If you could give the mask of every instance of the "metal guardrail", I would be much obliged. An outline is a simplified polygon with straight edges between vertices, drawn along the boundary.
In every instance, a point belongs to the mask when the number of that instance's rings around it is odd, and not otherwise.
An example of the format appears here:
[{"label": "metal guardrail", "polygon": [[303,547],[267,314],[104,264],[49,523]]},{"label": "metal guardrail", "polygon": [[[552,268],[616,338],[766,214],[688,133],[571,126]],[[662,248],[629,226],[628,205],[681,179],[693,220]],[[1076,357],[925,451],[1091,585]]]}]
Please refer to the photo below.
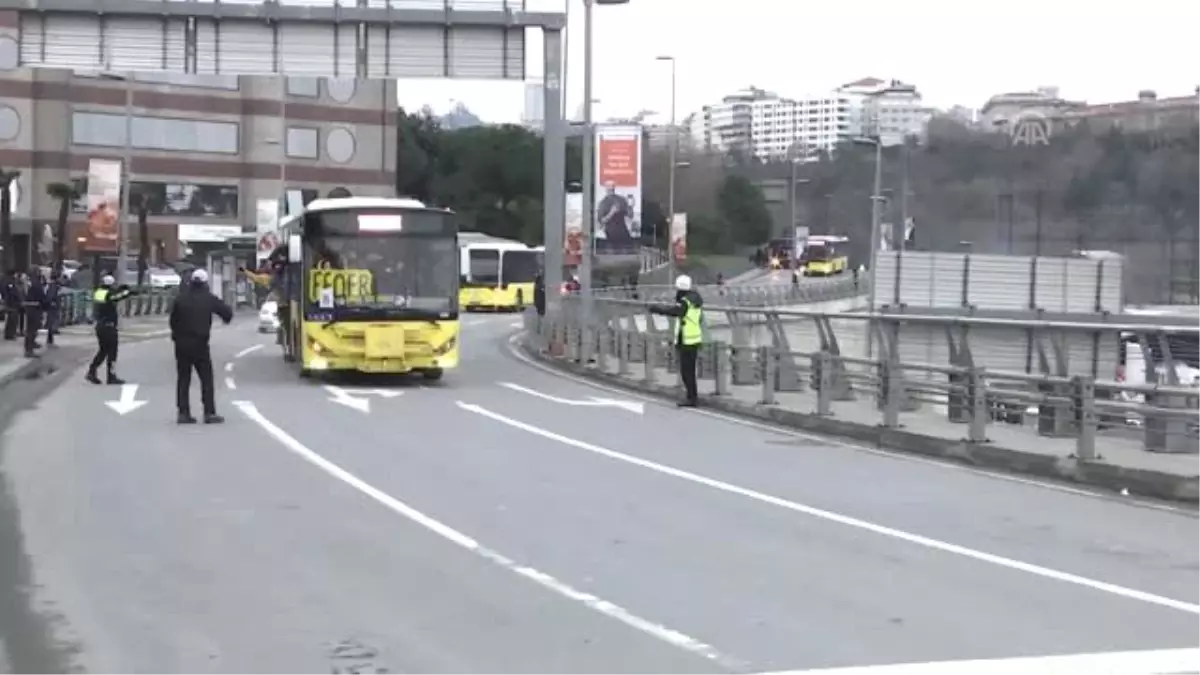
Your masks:
[{"label": "metal guardrail", "polygon": [[[865,277],[857,281],[848,276],[826,279],[805,279],[799,284],[729,285],[699,285],[694,288],[706,301],[737,307],[776,307],[808,304],[854,297],[864,294],[867,288]],[[623,300],[651,302],[672,302],[676,292],[673,286],[663,285],[648,286],[620,286],[597,289],[594,296],[598,299]]]},{"label": "metal guardrail", "polygon": [[[142,288],[138,294],[118,304],[122,317],[135,317],[167,314],[176,295],[176,289]],[[93,322],[91,290],[63,289],[60,293],[60,326],[88,324]]]},{"label": "metal guardrail", "polygon": [[[1038,436],[1075,439],[1075,455],[1082,459],[1097,459],[1097,444],[1113,440],[1154,452],[1197,453],[1200,389],[1172,382],[1174,369],[1165,369],[1168,382],[1159,382],[1156,368],[1148,364],[1146,385],[1117,382],[1115,360],[1121,332],[1134,331],[1166,341],[1166,336],[1197,336],[1197,326],[1109,316],[1103,322],[1059,316],[1056,320],[859,312],[839,313],[712,304],[705,315],[724,314],[729,324],[715,329],[710,324],[700,359],[700,379],[711,381],[716,395],[736,394],[762,404],[799,407],[801,412],[834,416],[837,402],[873,399],[871,418],[860,421],[896,430],[912,414],[937,415],[966,426],[968,442],[985,443],[992,424],[1029,425]],[[550,356],[594,365],[595,369],[652,384],[674,384],[677,366],[671,328],[649,317],[647,301],[597,298],[593,320],[584,322],[577,298],[568,298],[544,318],[530,317],[525,336]],[[871,337],[878,348],[871,357],[850,346],[853,335],[861,344]],[[788,325],[806,327],[802,334]]]}]

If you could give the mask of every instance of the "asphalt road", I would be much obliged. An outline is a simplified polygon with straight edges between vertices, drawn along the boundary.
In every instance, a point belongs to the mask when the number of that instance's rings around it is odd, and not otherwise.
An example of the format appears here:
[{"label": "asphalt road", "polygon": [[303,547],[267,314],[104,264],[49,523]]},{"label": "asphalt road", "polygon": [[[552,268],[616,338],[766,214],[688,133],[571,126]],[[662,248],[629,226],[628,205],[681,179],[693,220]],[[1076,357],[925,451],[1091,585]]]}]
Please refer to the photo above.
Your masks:
[{"label": "asphalt road", "polygon": [[0,499],[0,536],[5,539],[0,606],[11,667],[18,671],[81,669],[106,672],[748,672],[868,664],[1192,647],[1200,630],[1200,544],[1195,516],[753,427],[573,381],[523,363],[507,347],[516,320],[508,315],[466,318],[463,365],[440,384],[302,382],[282,361],[272,341],[238,324],[213,336],[223,426],[176,427],[169,342],[149,342],[125,347],[120,367],[144,404],[122,415],[104,405],[119,398],[117,388],[86,385],[78,372],[14,422],[3,442],[8,497]]}]

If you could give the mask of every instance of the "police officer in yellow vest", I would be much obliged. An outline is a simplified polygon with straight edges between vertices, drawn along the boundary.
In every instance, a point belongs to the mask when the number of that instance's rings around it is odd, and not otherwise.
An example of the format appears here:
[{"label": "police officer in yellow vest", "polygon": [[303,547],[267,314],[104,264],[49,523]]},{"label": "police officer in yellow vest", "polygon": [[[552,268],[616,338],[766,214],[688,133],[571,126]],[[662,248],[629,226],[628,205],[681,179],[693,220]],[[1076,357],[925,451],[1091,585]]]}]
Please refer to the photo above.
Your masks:
[{"label": "police officer in yellow vest", "polygon": [[102,278],[101,283],[93,292],[93,308],[98,350],[89,367],[86,380],[94,384],[102,384],[96,373],[102,362],[106,364],[107,376],[106,383],[112,385],[124,384],[124,381],[117,377],[114,370],[118,354],[119,336],[118,331],[119,313],[117,303],[138,293],[127,285],[115,286],[115,279],[106,273]]},{"label": "police officer in yellow vest", "polygon": [[681,275],[675,280],[676,296],[676,303],[672,305],[657,305],[650,308],[652,313],[676,318],[676,347],[678,352],[680,372],[686,394],[685,400],[678,404],[682,407],[695,407],[698,402],[697,379],[697,359],[703,340],[702,322],[703,318],[703,299],[693,288],[692,279],[687,275]]}]

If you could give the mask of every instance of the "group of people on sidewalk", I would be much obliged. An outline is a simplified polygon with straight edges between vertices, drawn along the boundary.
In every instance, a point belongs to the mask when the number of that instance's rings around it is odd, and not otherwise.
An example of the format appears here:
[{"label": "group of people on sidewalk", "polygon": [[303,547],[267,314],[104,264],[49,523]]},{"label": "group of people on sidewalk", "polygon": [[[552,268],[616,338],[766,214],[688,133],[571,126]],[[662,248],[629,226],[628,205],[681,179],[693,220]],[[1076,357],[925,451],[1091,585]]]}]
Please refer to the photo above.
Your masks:
[{"label": "group of people on sidewalk", "polygon": [[0,310],[3,314],[3,337],[5,341],[14,341],[23,337],[25,357],[34,358],[42,345],[37,341],[39,331],[45,328],[47,345],[54,346],[54,336],[58,333],[63,292],[66,282],[61,274],[46,274],[42,268],[34,267],[27,272],[7,271],[0,279]]}]

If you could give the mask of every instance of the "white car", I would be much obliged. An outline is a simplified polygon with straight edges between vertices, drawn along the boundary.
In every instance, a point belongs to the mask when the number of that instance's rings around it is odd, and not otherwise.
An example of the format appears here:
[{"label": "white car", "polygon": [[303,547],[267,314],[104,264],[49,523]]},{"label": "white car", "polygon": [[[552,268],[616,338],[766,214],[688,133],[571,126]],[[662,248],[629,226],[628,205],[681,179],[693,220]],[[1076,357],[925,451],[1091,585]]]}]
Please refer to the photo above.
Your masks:
[{"label": "white car", "polygon": [[176,271],[168,267],[152,267],[147,270],[148,282],[152,288],[176,288],[180,286],[181,282],[181,277]]},{"label": "white car", "polygon": [[280,326],[278,315],[278,303],[273,300],[268,300],[260,307],[258,329],[260,333],[272,334],[277,332]]}]

